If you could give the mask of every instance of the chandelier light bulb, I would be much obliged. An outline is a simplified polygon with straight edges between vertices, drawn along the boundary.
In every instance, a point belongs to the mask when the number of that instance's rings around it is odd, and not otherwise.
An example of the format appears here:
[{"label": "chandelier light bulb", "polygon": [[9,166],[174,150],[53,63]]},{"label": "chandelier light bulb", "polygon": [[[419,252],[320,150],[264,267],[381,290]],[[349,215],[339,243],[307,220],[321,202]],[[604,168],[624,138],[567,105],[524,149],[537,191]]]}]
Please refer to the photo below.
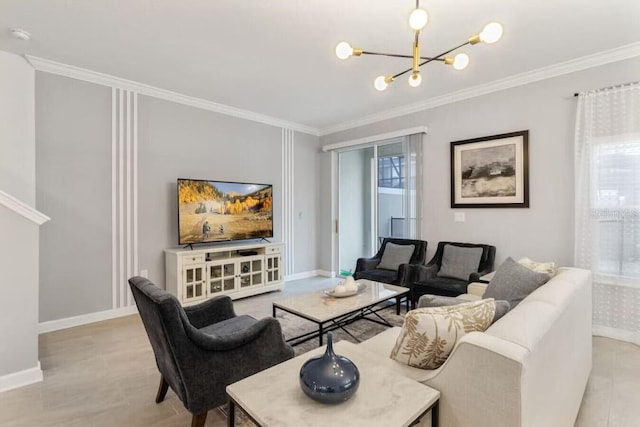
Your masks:
[{"label": "chandelier light bulb", "polygon": [[501,24],[496,22],[491,22],[485,26],[479,36],[481,41],[488,44],[492,44],[500,40],[503,34],[503,28]]},{"label": "chandelier light bulb", "polygon": [[388,84],[384,75],[382,75],[377,77],[374,81],[374,85],[375,89],[379,91],[383,91],[387,89],[388,85]]},{"label": "chandelier light bulb", "polygon": [[459,70],[464,70],[469,64],[469,57],[467,54],[463,53],[458,53],[460,54],[455,55],[452,65],[454,69]]},{"label": "chandelier light bulb", "polygon": [[409,24],[412,29],[416,31],[420,31],[425,27],[428,22],[428,14],[425,9],[417,8],[412,11],[409,17]]},{"label": "chandelier light bulb", "polygon": [[340,59],[344,60],[348,58],[353,55],[353,49],[351,45],[347,42],[343,41],[338,43],[335,49],[336,56]]},{"label": "chandelier light bulb", "polygon": [[408,82],[411,87],[417,87],[421,85],[422,79],[421,75],[418,73],[412,73],[409,77]]}]

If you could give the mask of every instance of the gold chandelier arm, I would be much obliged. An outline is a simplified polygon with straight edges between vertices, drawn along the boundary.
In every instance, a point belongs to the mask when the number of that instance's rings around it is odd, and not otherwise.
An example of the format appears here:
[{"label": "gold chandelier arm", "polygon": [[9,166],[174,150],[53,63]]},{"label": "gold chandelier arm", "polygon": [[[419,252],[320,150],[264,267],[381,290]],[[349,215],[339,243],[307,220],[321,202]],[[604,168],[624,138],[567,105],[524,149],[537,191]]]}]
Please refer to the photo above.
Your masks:
[{"label": "gold chandelier arm", "polygon": [[[391,57],[404,58],[411,59],[414,57],[411,55],[394,54],[386,53],[372,52],[366,51],[362,51],[362,55],[371,55],[384,56]],[[443,61],[445,60],[441,58],[421,57],[419,58],[422,60],[434,60]]]},{"label": "gold chandelier arm", "polygon": [[[441,53],[433,58],[429,58],[418,64],[418,68],[430,62],[435,61],[446,61],[442,57],[466,45],[471,43],[468,41],[466,42],[446,51]],[[412,71],[413,67],[405,70],[397,74],[393,75],[394,79],[403,75],[410,71]]]}]

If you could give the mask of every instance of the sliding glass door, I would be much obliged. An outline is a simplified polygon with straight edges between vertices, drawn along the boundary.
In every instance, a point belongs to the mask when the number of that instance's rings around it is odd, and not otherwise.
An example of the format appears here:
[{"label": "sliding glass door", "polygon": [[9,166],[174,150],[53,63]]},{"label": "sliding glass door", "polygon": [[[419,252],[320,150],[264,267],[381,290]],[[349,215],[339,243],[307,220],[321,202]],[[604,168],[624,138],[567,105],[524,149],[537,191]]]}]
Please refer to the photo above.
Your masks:
[{"label": "sliding glass door", "polygon": [[338,237],[337,241],[338,269],[342,274],[354,271],[357,258],[374,256],[385,237],[419,238],[420,227],[421,149],[421,133],[391,140],[382,141],[366,146],[338,152]]}]

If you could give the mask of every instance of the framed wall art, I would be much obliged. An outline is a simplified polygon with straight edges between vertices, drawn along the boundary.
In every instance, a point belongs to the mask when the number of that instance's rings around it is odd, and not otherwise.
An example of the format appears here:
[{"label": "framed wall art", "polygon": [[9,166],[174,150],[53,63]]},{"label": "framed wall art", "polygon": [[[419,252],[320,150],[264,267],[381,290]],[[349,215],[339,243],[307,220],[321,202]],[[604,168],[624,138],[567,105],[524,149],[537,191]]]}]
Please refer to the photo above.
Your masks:
[{"label": "framed wall art", "polygon": [[467,140],[451,142],[451,208],[501,208],[529,208],[529,197],[528,130]]}]

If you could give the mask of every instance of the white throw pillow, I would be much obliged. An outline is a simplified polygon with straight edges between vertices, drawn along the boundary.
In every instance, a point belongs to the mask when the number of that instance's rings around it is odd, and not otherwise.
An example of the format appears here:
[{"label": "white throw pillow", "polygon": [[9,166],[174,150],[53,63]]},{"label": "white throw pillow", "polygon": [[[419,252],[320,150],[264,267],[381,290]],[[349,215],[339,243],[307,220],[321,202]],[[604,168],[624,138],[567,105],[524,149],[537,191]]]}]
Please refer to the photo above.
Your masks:
[{"label": "white throw pillow", "polygon": [[491,324],[495,315],[496,305],[494,299],[486,299],[477,301],[449,306],[424,308],[409,311],[405,317],[403,326],[390,355],[391,358],[416,368],[432,370],[441,366],[446,360],[459,340],[468,332],[477,331],[485,331]]},{"label": "white throw pillow", "polygon": [[557,271],[556,267],[554,262],[538,262],[534,261],[529,258],[525,257],[518,260],[518,263],[535,272],[544,273],[549,274],[550,278],[554,277]]}]

